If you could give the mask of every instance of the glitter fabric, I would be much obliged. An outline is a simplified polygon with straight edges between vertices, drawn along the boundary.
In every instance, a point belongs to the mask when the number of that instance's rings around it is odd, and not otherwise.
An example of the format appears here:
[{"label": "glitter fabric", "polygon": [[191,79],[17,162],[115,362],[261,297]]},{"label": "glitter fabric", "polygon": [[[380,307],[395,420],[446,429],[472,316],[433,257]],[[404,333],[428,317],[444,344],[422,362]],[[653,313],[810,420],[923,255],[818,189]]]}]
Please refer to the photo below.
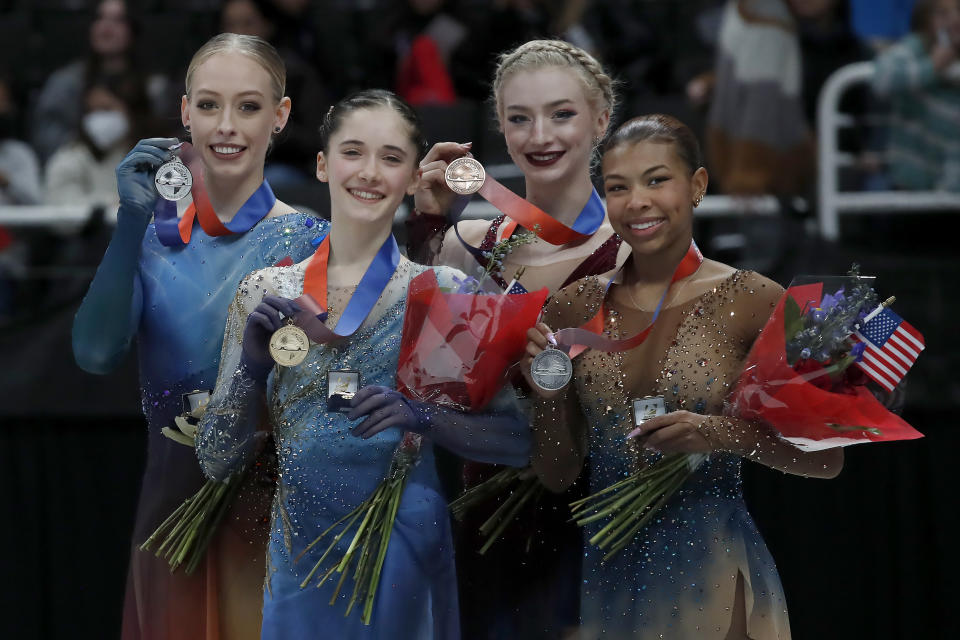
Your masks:
[{"label": "glitter fabric", "polygon": [[[746,633],[753,639],[790,638],[786,603],[774,563],[748,512],[742,496],[739,455],[715,451],[624,550],[602,563],[603,552],[586,541],[604,525],[596,522],[586,527],[581,590],[581,634],[583,638],[624,637],[723,640],[732,626],[734,605],[737,585],[743,584]],[[735,272],[703,295],[664,309],[647,341],[628,352],[612,353],[589,351],[575,361],[574,387],[563,400],[537,401],[536,429],[550,429],[550,420],[565,419],[584,440],[572,446],[587,447],[591,493],[598,491],[629,475],[641,465],[657,460],[661,454],[642,448],[642,440],[625,440],[634,425],[630,399],[653,395],[664,396],[667,412],[685,410],[709,416],[722,416],[724,400],[736,380],[751,344],[783,289],[753,272]],[[595,279],[585,279],[559,292],[544,316],[550,327],[577,326],[593,315],[603,297],[603,286]],[[634,334],[649,324],[652,314],[637,307],[617,285],[606,299],[606,333],[617,340]],[[750,429],[754,426],[727,418],[711,418],[709,429]]]},{"label": "glitter fabric", "polygon": [[[273,508],[263,611],[263,638],[319,637],[342,638],[458,638],[459,630],[455,569],[446,500],[440,492],[430,437],[422,439],[421,457],[404,491],[390,541],[370,626],[364,626],[357,611],[343,617],[353,587],[348,579],[334,607],[329,604],[339,574],[318,589],[313,582],[303,590],[300,585],[325,550],[325,542],[295,561],[306,545],[368,497],[385,475],[402,434],[399,429],[388,429],[364,441],[349,434],[354,424],[343,414],[326,411],[327,371],[339,369],[360,370],[361,384],[394,387],[408,281],[427,268],[403,260],[364,324],[352,337],[327,345],[312,345],[306,360],[296,368],[275,368],[268,379],[266,412],[273,427],[279,461],[279,485]],[[250,415],[249,404],[230,397],[237,384],[229,379],[238,371],[245,318],[266,293],[295,299],[302,291],[305,262],[289,268],[271,268],[256,272],[244,280],[230,309],[220,380],[198,436],[198,454],[208,471],[220,469],[219,458],[235,469],[249,459],[256,415]],[[329,326],[334,326],[354,289],[328,288]],[[490,404],[489,410],[516,409],[512,391],[506,389]],[[436,267],[440,286],[454,286],[455,269]],[[350,543],[349,535],[339,542],[330,557],[340,558]]]},{"label": "glitter fabric", "polygon": [[[250,583],[243,567],[252,562],[255,571],[263,572],[259,551],[250,559],[252,514],[232,515],[223,522],[224,534],[218,538],[204,564],[191,576],[171,574],[167,562],[137,548],[170,513],[203,485],[204,479],[192,450],[161,435],[161,428],[173,425],[174,417],[183,412],[182,394],[197,389],[212,389],[216,380],[227,310],[242,276],[289,256],[299,261],[314,251],[309,241],[328,227],[326,221],[307,226],[314,218],[296,212],[265,219],[246,233],[210,238],[197,224],[191,244],[176,249],[161,245],[151,224],[144,235],[138,273],[143,301],[137,336],[143,410],[148,424],[148,454],[134,529],[124,615],[123,638],[216,638],[221,631],[228,636],[232,624],[259,619],[249,607],[250,595],[259,596],[259,592],[243,588]],[[207,605],[220,599],[220,611]]]}]

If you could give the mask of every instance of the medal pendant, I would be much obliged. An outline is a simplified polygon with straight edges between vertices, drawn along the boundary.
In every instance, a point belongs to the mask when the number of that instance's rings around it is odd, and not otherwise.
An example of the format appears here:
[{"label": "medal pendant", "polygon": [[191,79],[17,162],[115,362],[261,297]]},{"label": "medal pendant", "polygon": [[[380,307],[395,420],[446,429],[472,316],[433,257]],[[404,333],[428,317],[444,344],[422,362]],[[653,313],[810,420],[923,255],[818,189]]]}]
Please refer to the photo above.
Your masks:
[{"label": "medal pendant", "polygon": [[536,385],[547,392],[562,388],[567,385],[572,377],[573,371],[572,361],[565,352],[555,348],[549,347],[535,356],[531,364],[531,378]]},{"label": "medal pendant", "polygon": [[456,193],[462,195],[470,195],[480,190],[485,180],[485,171],[481,163],[470,157],[461,157],[450,163],[446,169],[444,176],[447,186]]},{"label": "medal pendant", "polygon": [[302,329],[291,323],[283,326],[272,334],[269,344],[269,351],[271,356],[279,365],[287,367],[295,367],[304,361],[309,351],[309,340],[306,334]]},{"label": "medal pendant", "polygon": [[178,201],[190,194],[193,181],[192,175],[189,168],[176,156],[173,160],[164,164],[159,168],[155,177],[155,185],[159,194],[168,201]]},{"label": "medal pendant", "polygon": [[327,396],[327,405],[328,411],[346,413],[351,410],[350,402],[360,388],[360,372],[355,370],[330,370],[327,374],[328,391]]},{"label": "medal pendant", "polygon": [[632,400],[632,406],[635,426],[639,426],[645,421],[654,417],[665,414],[665,404],[663,396],[644,396],[646,397]]}]

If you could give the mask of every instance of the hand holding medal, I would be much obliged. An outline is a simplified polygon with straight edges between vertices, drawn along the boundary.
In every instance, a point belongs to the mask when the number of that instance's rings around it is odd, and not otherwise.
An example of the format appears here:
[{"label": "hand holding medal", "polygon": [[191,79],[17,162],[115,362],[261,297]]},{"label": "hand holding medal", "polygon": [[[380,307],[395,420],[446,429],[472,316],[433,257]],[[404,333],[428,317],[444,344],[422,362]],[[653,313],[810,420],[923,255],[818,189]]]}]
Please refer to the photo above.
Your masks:
[{"label": "hand holding medal", "polygon": [[247,318],[243,336],[243,353],[240,362],[247,367],[251,376],[258,380],[265,380],[275,362],[284,366],[296,366],[304,360],[309,350],[309,342],[304,331],[291,323],[290,318],[302,309],[292,300],[268,294]]},{"label": "hand holding medal", "polygon": [[193,183],[193,176],[189,169],[176,154],[185,143],[179,142],[167,148],[169,152],[174,155],[172,160],[164,164],[158,169],[154,179],[157,191],[166,201],[178,201],[190,194]]},{"label": "hand holding medal", "polygon": [[179,144],[176,138],[150,138],[139,141],[118,166],[116,172],[120,210],[119,214],[122,219],[132,213],[146,224],[153,215],[154,208],[158,199],[158,193],[155,175],[158,169],[168,164],[171,156],[169,149]]}]

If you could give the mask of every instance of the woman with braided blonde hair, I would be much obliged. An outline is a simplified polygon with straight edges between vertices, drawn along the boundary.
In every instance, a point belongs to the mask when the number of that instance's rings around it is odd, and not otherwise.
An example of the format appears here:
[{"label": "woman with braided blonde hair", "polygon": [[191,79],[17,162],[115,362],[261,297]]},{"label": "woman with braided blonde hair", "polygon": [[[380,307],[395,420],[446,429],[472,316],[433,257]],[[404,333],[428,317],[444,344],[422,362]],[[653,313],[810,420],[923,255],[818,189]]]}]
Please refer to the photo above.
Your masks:
[{"label": "woman with braided blonde hair", "polygon": [[[492,83],[497,121],[511,157],[524,176],[526,200],[560,223],[582,232],[575,240],[559,245],[539,237],[513,248],[503,259],[499,275],[493,275],[502,288],[524,266],[520,284],[529,291],[546,287],[552,292],[585,276],[612,274],[630,252],[615,233],[590,179],[598,145],[605,135],[616,104],[615,83],[593,56],[578,47],[560,40],[533,40],[501,56]],[[483,556],[476,553],[483,543],[475,532],[497,506],[494,500],[471,510],[457,536],[457,562],[461,594],[462,627],[465,638],[557,638],[577,625],[581,535],[568,521],[567,503],[582,492],[578,486],[562,495],[545,494],[535,506],[529,506]],[[416,210],[408,223],[410,255],[419,261],[450,265],[472,274],[478,266],[477,254],[465,245],[487,252],[507,237],[527,232],[503,214],[492,220],[465,220],[457,227],[463,243],[449,227],[445,218],[456,198],[443,177],[449,163],[470,153],[470,143],[436,143],[421,163],[422,183],[415,196]],[[468,462],[463,478],[470,487],[497,471]],[[593,224],[580,224],[592,215]]]}]

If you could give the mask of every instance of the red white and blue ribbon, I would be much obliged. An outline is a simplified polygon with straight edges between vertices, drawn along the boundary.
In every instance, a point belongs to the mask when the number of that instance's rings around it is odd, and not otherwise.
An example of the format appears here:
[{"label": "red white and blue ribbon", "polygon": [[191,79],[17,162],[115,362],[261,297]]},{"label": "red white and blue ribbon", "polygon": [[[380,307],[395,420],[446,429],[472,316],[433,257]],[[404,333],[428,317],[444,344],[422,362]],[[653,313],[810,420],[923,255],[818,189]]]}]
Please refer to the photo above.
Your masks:
[{"label": "red white and blue ribbon", "polygon": [[160,198],[154,210],[154,225],[159,240],[164,246],[173,247],[183,246],[189,244],[194,224],[197,220],[205,233],[211,237],[245,233],[252,228],[270,212],[277,200],[266,179],[241,207],[229,222],[223,223],[217,216],[207,194],[201,170],[194,172],[194,180],[191,190],[192,201],[185,210],[182,216],[178,216],[177,203]]},{"label": "red white and blue ribbon", "polygon": [[315,343],[327,343],[352,335],[362,324],[376,304],[393,275],[400,261],[400,252],[395,238],[391,235],[384,241],[356,288],[334,329],[330,329],[324,323],[328,311],[327,288],[327,271],[330,249],[329,234],[320,239],[318,246],[306,268],[302,295],[293,301],[302,308],[293,318],[296,325],[300,326]]}]

